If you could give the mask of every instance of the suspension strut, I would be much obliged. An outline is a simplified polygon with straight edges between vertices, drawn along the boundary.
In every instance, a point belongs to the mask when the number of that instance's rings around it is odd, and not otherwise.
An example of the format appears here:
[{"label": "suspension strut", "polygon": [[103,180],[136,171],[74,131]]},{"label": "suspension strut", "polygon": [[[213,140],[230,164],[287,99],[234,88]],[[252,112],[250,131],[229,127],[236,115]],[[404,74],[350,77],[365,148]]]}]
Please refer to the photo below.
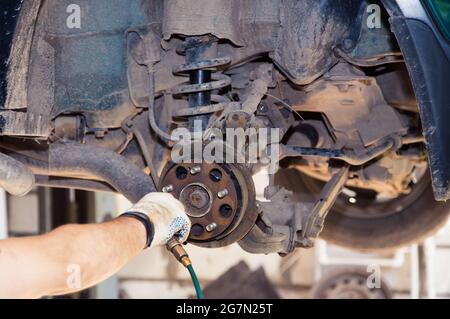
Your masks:
[{"label": "suspension strut", "polygon": [[186,55],[186,64],[176,66],[173,70],[174,74],[183,75],[189,75],[189,84],[184,84],[177,87],[171,92],[175,95],[188,95],[189,109],[177,110],[173,116],[183,116],[189,118],[189,126],[192,130],[194,126],[194,121],[201,121],[203,130],[207,127],[210,114],[224,109],[223,99],[212,95],[212,92],[231,85],[231,79],[227,76],[223,74],[212,74],[221,67],[228,65],[232,60],[228,57],[217,58],[217,38],[210,36],[204,36],[202,37],[190,37],[186,39],[180,51]]}]

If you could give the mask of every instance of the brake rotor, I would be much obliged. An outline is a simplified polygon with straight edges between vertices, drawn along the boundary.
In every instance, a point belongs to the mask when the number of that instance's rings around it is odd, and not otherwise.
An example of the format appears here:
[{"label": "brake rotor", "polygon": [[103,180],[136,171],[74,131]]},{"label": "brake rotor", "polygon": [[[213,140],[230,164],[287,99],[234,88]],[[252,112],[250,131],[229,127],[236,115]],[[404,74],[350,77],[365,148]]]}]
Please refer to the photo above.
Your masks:
[{"label": "brake rotor", "polygon": [[168,163],[163,171],[162,178],[159,185],[160,191],[169,192],[182,202],[192,223],[192,228],[188,241],[199,246],[215,248],[229,245],[242,239],[250,230],[256,222],[257,212],[255,205],[255,195],[254,186],[251,176],[243,166],[228,164],[204,163],[200,164],[186,163],[178,164]]}]

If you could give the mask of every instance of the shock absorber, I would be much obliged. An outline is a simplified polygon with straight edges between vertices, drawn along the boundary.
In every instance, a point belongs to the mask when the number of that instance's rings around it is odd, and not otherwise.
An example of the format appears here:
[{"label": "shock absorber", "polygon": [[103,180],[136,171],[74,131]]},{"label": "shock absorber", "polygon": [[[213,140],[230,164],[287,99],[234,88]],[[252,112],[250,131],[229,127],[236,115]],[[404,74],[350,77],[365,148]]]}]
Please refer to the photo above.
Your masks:
[{"label": "shock absorber", "polygon": [[231,85],[231,80],[227,75],[214,73],[221,67],[225,66],[231,62],[230,57],[225,57],[217,58],[217,39],[210,36],[203,37],[190,37],[186,39],[181,50],[186,56],[186,64],[178,65],[173,69],[173,73],[179,75],[189,75],[189,84],[184,84],[179,86],[172,90],[173,95],[188,95],[189,109],[182,109],[174,112],[174,116],[181,117],[189,117],[189,126],[192,130],[194,126],[194,121],[201,121],[203,130],[207,127],[210,114],[222,110],[224,106],[223,99],[213,96],[212,92]]}]

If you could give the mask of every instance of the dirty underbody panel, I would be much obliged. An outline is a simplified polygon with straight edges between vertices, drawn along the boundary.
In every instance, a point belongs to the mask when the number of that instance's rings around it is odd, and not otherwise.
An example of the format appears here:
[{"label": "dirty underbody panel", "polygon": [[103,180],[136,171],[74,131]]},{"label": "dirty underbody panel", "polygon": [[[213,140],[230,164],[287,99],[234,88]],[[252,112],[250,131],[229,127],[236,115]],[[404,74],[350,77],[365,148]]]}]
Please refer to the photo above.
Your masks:
[{"label": "dirty underbody panel", "polygon": [[[287,254],[297,247],[310,247],[322,229],[326,215],[341,191],[347,186],[375,191],[383,198],[395,198],[410,192],[415,173],[427,166],[418,110],[401,54],[386,18],[380,27],[372,30],[367,27],[368,5],[379,1],[313,0],[272,0],[268,1],[226,0],[79,0],[75,6],[68,0],[23,0],[17,24],[4,78],[3,107],[0,111],[0,149],[7,155],[31,169],[38,185],[121,192],[134,202],[144,193],[156,190],[171,192],[190,209],[189,215],[194,225],[190,241],[204,247],[220,247],[239,241],[243,248],[251,252],[273,252]],[[205,163],[185,164],[173,163],[171,153],[177,141],[170,133],[178,127],[193,132],[196,119],[208,133],[199,141],[189,141],[189,146],[219,147],[224,152],[233,147],[247,156],[250,151],[245,142],[241,148],[220,142],[210,136],[213,131],[226,135],[226,129],[279,129],[280,136],[265,140],[256,163]],[[262,160],[271,155],[272,145],[280,145],[280,153],[275,162],[284,167],[292,167],[327,184],[321,193],[326,200],[308,203],[293,203],[285,190],[269,185],[266,193],[269,202],[257,203],[251,176],[265,167]],[[400,87],[392,89],[398,79],[405,79]]]}]

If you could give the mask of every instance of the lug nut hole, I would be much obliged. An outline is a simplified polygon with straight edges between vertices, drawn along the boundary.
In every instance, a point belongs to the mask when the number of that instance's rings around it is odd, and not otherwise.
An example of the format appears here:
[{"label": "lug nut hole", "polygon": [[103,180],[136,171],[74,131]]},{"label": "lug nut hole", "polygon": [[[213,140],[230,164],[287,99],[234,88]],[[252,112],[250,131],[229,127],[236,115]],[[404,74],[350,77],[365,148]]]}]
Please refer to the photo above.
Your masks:
[{"label": "lug nut hole", "polygon": [[222,172],[218,169],[212,169],[209,174],[210,178],[213,182],[217,182],[221,181],[223,176],[222,177]]},{"label": "lug nut hole", "polygon": [[231,206],[227,204],[222,204],[219,210],[221,216],[225,218],[227,218],[231,217],[233,210]]},{"label": "lug nut hole", "polygon": [[203,226],[199,224],[194,224],[191,229],[191,234],[194,236],[201,236],[203,234],[204,230]]},{"label": "lug nut hole", "polygon": [[178,166],[175,172],[175,176],[176,174],[177,179],[182,180],[186,178],[188,174],[188,172],[186,168],[180,166],[179,168]]}]

